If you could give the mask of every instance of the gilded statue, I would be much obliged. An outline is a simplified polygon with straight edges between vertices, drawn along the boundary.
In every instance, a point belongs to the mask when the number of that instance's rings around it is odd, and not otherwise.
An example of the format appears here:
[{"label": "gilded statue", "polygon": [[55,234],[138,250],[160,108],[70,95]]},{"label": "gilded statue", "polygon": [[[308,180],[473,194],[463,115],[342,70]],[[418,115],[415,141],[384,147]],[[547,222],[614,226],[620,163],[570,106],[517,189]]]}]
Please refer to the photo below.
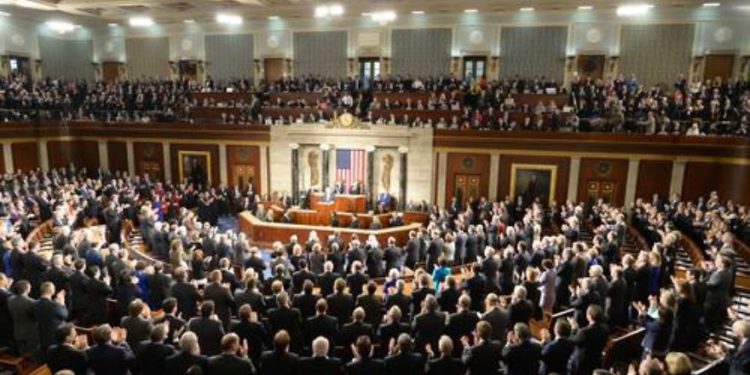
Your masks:
[{"label": "gilded statue", "polygon": [[308,153],[307,160],[308,165],[310,172],[310,186],[317,186],[320,181],[320,173],[318,165],[319,154],[317,150],[313,150]]},{"label": "gilded statue", "polygon": [[385,192],[390,191],[391,183],[391,171],[393,166],[394,160],[393,156],[390,154],[384,154],[381,158],[381,173],[380,178],[381,186]]}]

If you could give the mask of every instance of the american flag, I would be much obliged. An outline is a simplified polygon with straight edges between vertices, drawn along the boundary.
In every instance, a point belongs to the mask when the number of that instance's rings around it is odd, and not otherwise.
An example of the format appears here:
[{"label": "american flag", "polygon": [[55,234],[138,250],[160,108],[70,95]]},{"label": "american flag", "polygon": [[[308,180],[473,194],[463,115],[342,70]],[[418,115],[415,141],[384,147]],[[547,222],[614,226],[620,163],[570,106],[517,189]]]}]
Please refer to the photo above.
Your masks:
[{"label": "american flag", "polygon": [[366,170],[366,155],[364,150],[338,149],[336,151],[336,180],[344,182],[347,194],[349,191],[352,183],[356,181],[364,182]]}]

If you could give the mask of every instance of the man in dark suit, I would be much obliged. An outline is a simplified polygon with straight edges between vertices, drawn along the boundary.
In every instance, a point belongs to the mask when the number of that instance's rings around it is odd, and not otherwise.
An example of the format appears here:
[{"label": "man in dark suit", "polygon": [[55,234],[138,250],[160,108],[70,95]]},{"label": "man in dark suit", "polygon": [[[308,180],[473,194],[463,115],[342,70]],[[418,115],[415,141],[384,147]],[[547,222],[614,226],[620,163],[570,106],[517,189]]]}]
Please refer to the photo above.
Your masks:
[{"label": "man in dark suit", "polygon": [[575,349],[574,344],[569,339],[571,332],[570,324],[566,321],[561,319],[555,323],[554,329],[556,338],[550,342],[549,332],[545,330],[542,337],[544,341],[541,354],[542,366],[540,370],[540,375],[557,374],[566,374],[568,367],[568,361]]},{"label": "man in dark suit", "polygon": [[299,368],[299,359],[298,355],[289,351],[290,345],[290,336],[286,331],[282,330],[275,334],[273,342],[273,350],[266,351],[261,355],[260,362],[260,372],[264,374],[283,375],[292,375],[296,374]]},{"label": "man in dark suit", "polygon": [[55,285],[51,282],[44,282],[40,288],[40,297],[35,306],[35,311],[37,319],[41,352],[43,356],[49,347],[57,343],[56,336],[57,328],[61,326],[68,318],[68,312],[65,306],[65,291],[62,290],[55,294]]},{"label": "man in dark suit", "polygon": [[390,342],[390,355],[385,359],[386,371],[389,374],[420,374],[424,372],[425,364],[425,359],[421,354],[413,352],[414,348],[414,341],[407,333],[399,335],[397,342]]},{"label": "man in dark suit", "polygon": [[179,344],[180,352],[169,357],[165,361],[165,375],[184,375],[191,367],[196,366],[205,371],[207,367],[207,358],[200,354],[200,348],[198,338],[194,332],[185,332],[180,338]]},{"label": "man in dark suit", "polygon": [[503,347],[501,343],[491,340],[492,336],[492,327],[487,321],[481,321],[477,324],[474,338],[475,342],[473,347],[466,336],[462,338],[464,349],[462,356],[462,360],[466,368],[466,375],[498,374]]},{"label": "man in dark suit", "polygon": [[[458,309],[457,305],[458,305],[460,296],[462,295],[458,288],[457,280],[452,276],[448,276],[445,281],[445,288],[440,291],[438,295],[438,302],[442,311],[451,314],[455,313]],[[471,306],[467,306],[467,309],[471,309]],[[472,301],[468,295],[469,301]],[[473,324],[472,327],[473,330]]]},{"label": "man in dark suit", "polygon": [[401,322],[410,322],[411,312],[411,297],[405,294],[404,289],[406,285],[403,280],[398,280],[396,283],[396,289],[395,293],[389,293],[386,298],[385,305],[386,309],[390,309],[394,306],[399,307],[401,315]]},{"label": "man in dark suit", "polygon": [[46,354],[46,362],[52,373],[57,373],[58,371],[67,369],[73,371],[75,375],[86,375],[88,367],[88,358],[86,353],[82,348],[86,342],[79,341],[73,324],[62,324],[55,332],[58,344],[50,347]]},{"label": "man in dark suit", "polygon": [[247,342],[240,343],[239,336],[233,333],[229,333],[223,337],[221,341],[222,353],[208,359],[207,375],[254,375],[256,372],[255,368],[251,361],[247,359],[247,350],[248,352]]},{"label": "man in dark suit", "polygon": [[176,316],[177,310],[177,300],[171,297],[166,299],[162,303],[162,307],[163,315],[154,321],[155,325],[166,323],[168,330],[166,342],[171,344],[174,343],[176,338],[175,333],[181,331],[186,323],[184,320]]},{"label": "man in dark suit", "polygon": [[420,241],[417,237],[416,231],[409,231],[409,239],[405,248],[404,255],[404,266],[412,270],[416,268],[416,264],[420,261]]},{"label": "man in dark suit", "polygon": [[312,341],[311,348],[312,356],[300,359],[300,373],[307,375],[339,375],[343,373],[341,361],[337,358],[328,357],[329,349],[329,341],[324,337],[318,337]]},{"label": "man in dark suit", "polygon": [[304,329],[305,343],[310,342],[319,337],[323,337],[327,339],[327,343],[335,346],[336,340],[339,334],[338,323],[337,318],[327,315],[328,303],[323,299],[319,299],[316,304],[316,315],[307,319],[305,322],[303,329]]},{"label": "man in dark suit", "polygon": [[152,308],[157,309],[162,308],[162,303],[166,298],[170,297],[172,281],[171,277],[168,275],[163,273],[163,264],[158,262],[154,264],[154,273],[147,276],[150,293],[150,303]]},{"label": "man in dark suit", "polygon": [[334,271],[334,266],[333,262],[328,261],[323,264],[324,272],[317,276],[317,283],[320,289],[320,295],[324,297],[329,295],[334,292],[334,286],[335,280],[342,276]]},{"label": "man in dark suit", "polygon": [[336,194],[345,194],[346,192],[346,187],[344,182],[340,180],[337,180],[334,186],[333,191]]},{"label": "man in dark suit", "polygon": [[253,278],[249,278],[247,281],[244,289],[235,293],[235,304],[240,307],[246,304],[250,306],[254,312],[264,317],[266,311],[265,298],[258,288],[260,282],[259,279]]},{"label": "man in dark suit", "polygon": [[314,283],[310,280],[305,280],[304,283],[302,292],[294,296],[293,305],[300,310],[303,321],[315,314],[315,306],[317,301],[322,297],[314,292]]},{"label": "man in dark suit", "polygon": [[489,293],[485,299],[486,311],[481,317],[481,320],[489,323],[492,328],[492,340],[504,343],[506,338],[506,334],[510,320],[510,315],[507,309],[503,309],[500,305],[499,297],[493,293]]},{"label": "man in dark suit", "polygon": [[260,356],[266,347],[270,346],[270,338],[266,328],[262,323],[257,320],[257,314],[254,313],[250,305],[246,304],[240,307],[239,312],[239,320],[232,323],[231,332],[237,334],[242,342],[246,342],[248,346],[249,350],[247,354],[256,366],[259,365]]},{"label": "man in dark suit", "polygon": [[541,358],[541,346],[537,343],[531,340],[531,332],[528,326],[524,323],[516,323],[512,334],[509,334],[508,342],[503,351],[503,358],[508,368],[509,375],[538,375],[539,362]]},{"label": "man in dark suit", "polygon": [[129,316],[123,317],[120,324],[121,327],[127,330],[128,334],[127,341],[130,347],[135,348],[136,352],[141,342],[149,338],[153,325],[149,318],[144,317],[144,312],[147,310],[145,304],[139,300],[135,300],[128,306]]},{"label": "man in dark suit", "polygon": [[424,301],[424,306],[421,313],[414,318],[412,325],[412,332],[415,338],[417,350],[424,351],[425,345],[429,344],[433,347],[437,347],[439,338],[444,333],[446,325],[446,314],[442,312],[438,311],[438,306],[437,299],[432,295],[428,295]]},{"label": "man in dark suit", "polygon": [[298,265],[298,271],[294,272],[292,276],[292,284],[294,289],[294,293],[302,293],[305,281],[309,281],[315,284],[316,280],[316,275],[309,270],[308,264],[305,259],[300,259]]},{"label": "man in dark suit", "polygon": [[730,303],[731,298],[730,294],[733,286],[732,275],[729,265],[729,260],[723,256],[717,256],[714,262],[716,268],[710,274],[706,282],[707,291],[704,303],[704,307],[706,324],[709,328],[714,327],[724,320],[726,314],[726,310]]},{"label": "man in dark suit", "polygon": [[[575,350],[569,362],[568,373],[571,375],[588,375],[601,366],[602,362],[602,351],[609,339],[608,335],[609,331],[607,325],[603,322],[604,316],[601,307],[597,305],[592,305],[588,307],[586,314],[589,323],[585,328],[579,329],[577,333],[572,337],[571,341],[575,346]],[[570,319],[569,322],[573,326],[574,330],[577,329],[577,323],[575,319]]]},{"label": "man in dark suit", "polygon": [[627,307],[629,306],[629,302],[627,299],[627,293],[628,287],[623,277],[623,273],[622,268],[616,265],[612,265],[610,271],[612,278],[608,285],[608,288],[606,296],[606,314],[609,319],[609,323],[611,327],[623,327],[628,324],[627,313]]},{"label": "man in dark suit", "polygon": [[228,284],[222,284],[222,272],[219,270],[213,270],[209,276],[209,283],[204,287],[203,292],[204,299],[207,300],[213,301],[215,306],[215,312],[221,321],[225,329],[228,329],[231,319],[232,312],[237,307]]},{"label": "man in dark suit", "polygon": [[458,312],[450,315],[446,329],[446,334],[455,342],[459,343],[454,350],[455,354],[458,355],[463,352],[463,348],[460,344],[461,337],[466,336],[470,336],[479,320],[479,314],[475,311],[470,311],[471,299],[468,295],[463,295],[459,298],[458,305]]},{"label": "man in dark suit", "polygon": [[163,375],[165,370],[165,360],[174,354],[175,350],[173,346],[165,343],[169,328],[167,327],[168,323],[163,323],[153,327],[150,334],[150,340],[141,342],[140,346],[137,352],[138,367],[142,375]]},{"label": "man in dark suit", "polygon": [[733,353],[723,348],[720,352],[726,355],[726,360],[729,365],[729,375],[738,375],[750,373],[750,324],[745,320],[737,320],[732,325],[732,331],[736,337],[739,343]]},{"label": "man in dark suit", "polygon": [[376,294],[378,286],[373,280],[367,283],[366,292],[358,297],[355,305],[363,308],[365,313],[365,322],[370,324],[376,331],[382,320],[384,311],[383,296]]},{"label": "man in dark suit", "polygon": [[328,308],[329,314],[337,319],[340,326],[350,321],[352,312],[353,312],[355,305],[355,301],[351,294],[345,292],[346,286],[346,282],[340,278],[335,281],[334,286],[335,292],[327,297]]},{"label": "man in dark suit", "polygon": [[347,286],[349,287],[349,291],[352,296],[357,297],[363,292],[364,286],[369,281],[369,277],[363,272],[363,264],[359,261],[354,261],[351,268],[353,273],[346,277]]},{"label": "man in dark suit", "polygon": [[393,269],[400,269],[402,264],[402,249],[396,245],[396,241],[394,237],[389,237],[387,241],[387,246],[383,252],[383,259],[385,262],[385,271],[388,272]]},{"label": "man in dark suit", "polygon": [[385,364],[382,360],[374,359],[372,358],[373,350],[370,337],[365,336],[360,336],[352,347],[353,356],[354,358],[351,363],[346,365],[346,375],[380,375],[385,374],[386,369]]},{"label": "man in dark suit", "polygon": [[85,260],[79,259],[74,262],[74,271],[69,279],[71,294],[71,308],[70,315],[73,320],[81,321],[84,317],[86,309],[87,309],[88,301],[86,290],[86,285],[88,282],[88,277],[84,272],[86,264]]},{"label": "man in dark suit", "polygon": [[188,319],[197,316],[198,302],[202,300],[202,298],[198,291],[197,287],[192,283],[187,282],[186,269],[179,267],[173,271],[173,275],[175,282],[171,287],[171,296],[177,300],[178,313],[181,314],[184,319]]},{"label": "man in dark suit", "polygon": [[8,308],[9,299],[14,295],[7,289],[11,283],[11,280],[4,274],[0,272],[0,347],[11,347],[13,344],[14,328],[10,312]]},{"label": "man in dark suit", "polygon": [[352,318],[352,322],[343,325],[337,343],[345,348],[355,343],[360,336],[366,336],[372,339],[374,333],[373,328],[371,325],[364,322],[365,316],[364,308],[358,307],[353,311]]},{"label": "man in dark suit", "polygon": [[39,349],[39,336],[35,306],[37,301],[29,297],[31,290],[31,284],[25,280],[20,280],[14,284],[16,295],[8,299],[8,309],[10,313],[13,324],[14,334],[14,338],[17,350],[19,354],[36,354]]},{"label": "man in dark suit", "polygon": [[302,328],[302,317],[299,309],[290,307],[288,294],[283,291],[276,295],[277,308],[273,309],[268,312],[268,322],[272,332],[276,333],[282,330],[286,331],[290,337],[290,341],[291,350],[296,353],[302,350],[304,343]]},{"label": "man in dark suit", "polygon": [[475,262],[472,266],[472,271],[469,277],[464,280],[462,287],[463,290],[467,291],[472,301],[471,309],[475,311],[481,311],[482,307],[482,303],[485,298],[485,294],[487,293],[487,282],[485,277],[481,272],[481,265]]},{"label": "man in dark suit", "polygon": [[461,360],[452,356],[454,349],[453,341],[447,336],[442,336],[439,342],[440,358],[432,358],[435,356],[433,349],[429,345],[426,351],[429,359],[426,368],[426,375],[443,375],[464,374],[465,371],[464,366]]},{"label": "man in dark suit", "polygon": [[220,342],[225,332],[221,323],[214,314],[214,305],[213,301],[204,301],[200,307],[200,316],[191,319],[187,324],[187,330],[195,333],[199,341],[201,352],[208,356],[220,354]]},{"label": "man in dark suit", "polygon": [[134,366],[135,356],[125,339],[127,335],[125,331],[119,328],[112,329],[109,325],[105,324],[96,328],[93,333],[93,338],[96,345],[92,347],[88,350],[89,363],[91,372],[95,375],[127,375]]},{"label": "man in dark suit", "polygon": [[88,281],[85,287],[88,304],[86,320],[88,325],[94,325],[106,322],[107,318],[107,298],[111,295],[113,291],[108,282],[110,278],[106,277],[100,280],[100,268],[95,265],[91,265],[87,271]]}]

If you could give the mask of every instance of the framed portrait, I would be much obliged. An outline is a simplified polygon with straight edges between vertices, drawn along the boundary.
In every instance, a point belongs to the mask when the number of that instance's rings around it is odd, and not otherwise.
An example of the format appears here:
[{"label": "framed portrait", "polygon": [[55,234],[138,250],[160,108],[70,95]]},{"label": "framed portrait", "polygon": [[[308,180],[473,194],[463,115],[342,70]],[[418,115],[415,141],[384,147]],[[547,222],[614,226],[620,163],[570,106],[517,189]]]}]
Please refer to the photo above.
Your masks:
[{"label": "framed portrait", "polygon": [[542,202],[547,205],[551,205],[554,200],[554,196],[557,177],[557,165],[527,164],[512,164],[511,169],[511,174],[510,193],[514,200],[523,195],[523,200],[525,204],[529,204],[538,198]]},{"label": "framed portrait", "polygon": [[180,181],[185,181],[192,183],[206,185],[211,183],[211,156],[210,152],[194,151],[178,151],[179,167],[179,177]]}]

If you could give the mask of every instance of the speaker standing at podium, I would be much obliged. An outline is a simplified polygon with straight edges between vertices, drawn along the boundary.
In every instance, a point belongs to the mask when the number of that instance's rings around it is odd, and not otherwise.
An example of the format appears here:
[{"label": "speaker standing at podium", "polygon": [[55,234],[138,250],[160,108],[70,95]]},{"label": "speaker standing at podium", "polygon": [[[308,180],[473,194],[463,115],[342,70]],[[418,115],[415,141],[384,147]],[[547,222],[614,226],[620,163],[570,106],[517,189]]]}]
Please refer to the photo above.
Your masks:
[{"label": "speaker standing at podium", "polygon": [[335,200],[335,192],[330,189],[332,188],[326,188],[326,190],[322,198],[322,201],[325,202],[334,202]]},{"label": "speaker standing at podium", "polygon": [[378,196],[378,205],[380,212],[388,212],[391,206],[392,200],[392,198],[390,194],[386,192],[381,192]]}]

